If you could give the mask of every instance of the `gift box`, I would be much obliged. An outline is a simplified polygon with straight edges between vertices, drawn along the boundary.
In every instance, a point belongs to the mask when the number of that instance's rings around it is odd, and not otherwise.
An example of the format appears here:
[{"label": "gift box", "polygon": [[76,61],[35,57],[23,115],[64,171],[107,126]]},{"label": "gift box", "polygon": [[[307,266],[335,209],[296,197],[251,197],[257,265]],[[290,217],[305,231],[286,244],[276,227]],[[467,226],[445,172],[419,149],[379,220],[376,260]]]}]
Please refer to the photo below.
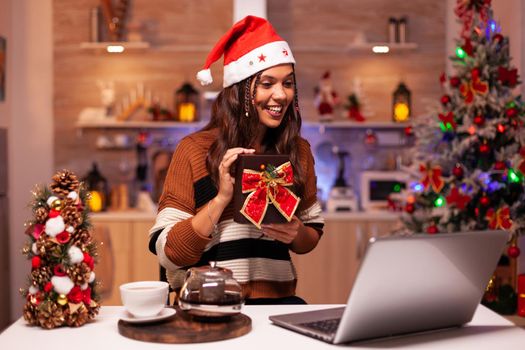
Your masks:
[{"label": "gift box", "polygon": [[298,206],[300,200],[293,192],[293,170],[288,155],[244,155],[239,155],[236,166],[234,193],[234,221],[243,224],[253,223],[259,229],[261,224],[278,223],[283,223],[291,220]]}]

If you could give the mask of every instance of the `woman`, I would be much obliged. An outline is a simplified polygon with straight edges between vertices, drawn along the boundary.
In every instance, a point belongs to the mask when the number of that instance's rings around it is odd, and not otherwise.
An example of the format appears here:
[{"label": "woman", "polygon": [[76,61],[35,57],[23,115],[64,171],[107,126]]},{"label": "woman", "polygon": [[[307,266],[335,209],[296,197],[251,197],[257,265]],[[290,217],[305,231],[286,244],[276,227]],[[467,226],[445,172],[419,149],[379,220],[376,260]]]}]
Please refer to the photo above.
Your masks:
[{"label": "woman", "polygon": [[[321,209],[316,197],[316,182],[313,159],[309,144],[299,136],[301,118],[299,114],[292,53],[287,44],[275,32],[269,22],[261,18],[248,16],[236,24],[222,37],[209,55],[203,70],[196,75],[204,85],[212,82],[209,66],[224,54],[224,87],[213,104],[211,121],[204,129],[184,138],[175,151],[168,171],[155,225],[150,231],[150,249],[158,256],[160,264],[167,269],[167,278],[174,290],[182,286],[187,267],[204,265],[211,261],[217,261],[218,266],[229,268],[242,286],[246,303],[305,303],[295,295],[296,273],[290,259],[289,250],[300,254],[309,252],[316,246],[321,235],[324,222],[320,215]],[[288,154],[294,173],[294,191],[301,199],[296,215],[288,223],[263,225],[260,230],[252,225],[243,225],[233,222],[233,184],[232,169],[239,155],[252,153]]]}]

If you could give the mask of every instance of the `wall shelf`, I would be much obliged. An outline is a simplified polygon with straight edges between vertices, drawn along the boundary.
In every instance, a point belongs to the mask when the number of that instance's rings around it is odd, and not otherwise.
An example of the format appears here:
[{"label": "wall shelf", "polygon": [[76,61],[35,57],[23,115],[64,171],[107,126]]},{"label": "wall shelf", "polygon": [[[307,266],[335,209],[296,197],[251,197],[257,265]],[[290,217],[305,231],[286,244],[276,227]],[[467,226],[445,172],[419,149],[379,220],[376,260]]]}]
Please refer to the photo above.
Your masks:
[{"label": "wall shelf", "polygon": [[346,128],[351,129],[403,129],[408,126],[410,126],[410,123],[397,123],[385,121],[384,122],[380,121],[374,122],[375,121],[367,122],[338,121],[314,122],[316,121],[303,121],[302,126],[306,128],[313,128],[336,129],[342,129]]},{"label": "wall shelf", "polygon": [[318,46],[296,46],[293,48],[293,52],[312,53],[373,53],[372,49],[377,46],[387,46],[389,49],[389,53],[401,52],[415,50],[418,48],[418,44],[412,42],[400,43],[378,42],[366,42],[362,43],[352,43],[342,47],[322,45]]},{"label": "wall shelf", "polygon": [[207,121],[191,122],[168,122],[138,121],[131,121],[121,122],[113,120],[104,120],[100,121],[96,121],[90,122],[82,121],[76,123],[76,127],[82,129],[164,129],[187,128],[201,128],[206,125]]},{"label": "wall shelf", "polygon": [[[122,47],[124,52],[127,50],[144,50],[150,48],[150,44],[147,42],[82,42],[80,45],[81,50],[82,49],[100,51],[107,51],[108,47]],[[118,52],[120,51],[115,51]]]}]

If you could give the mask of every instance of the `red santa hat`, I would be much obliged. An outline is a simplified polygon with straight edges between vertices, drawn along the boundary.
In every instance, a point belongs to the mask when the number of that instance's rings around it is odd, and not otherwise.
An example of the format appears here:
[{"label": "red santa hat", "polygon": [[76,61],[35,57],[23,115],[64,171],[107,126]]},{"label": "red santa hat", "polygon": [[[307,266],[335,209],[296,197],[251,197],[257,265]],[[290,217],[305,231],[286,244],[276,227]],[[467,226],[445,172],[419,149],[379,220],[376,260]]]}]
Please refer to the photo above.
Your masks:
[{"label": "red santa hat", "polygon": [[204,65],[202,70],[197,73],[197,78],[203,86],[211,84],[213,80],[211,75],[210,66],[224,55],[224,74],[223,87],[228,87],[245,79],[258,72],[280,64],[296,63],[288,44],[277,34],[269,22],[265,19],[253,16],[248,16],[233,25],[231,29],[221,37],[209,54]]}]

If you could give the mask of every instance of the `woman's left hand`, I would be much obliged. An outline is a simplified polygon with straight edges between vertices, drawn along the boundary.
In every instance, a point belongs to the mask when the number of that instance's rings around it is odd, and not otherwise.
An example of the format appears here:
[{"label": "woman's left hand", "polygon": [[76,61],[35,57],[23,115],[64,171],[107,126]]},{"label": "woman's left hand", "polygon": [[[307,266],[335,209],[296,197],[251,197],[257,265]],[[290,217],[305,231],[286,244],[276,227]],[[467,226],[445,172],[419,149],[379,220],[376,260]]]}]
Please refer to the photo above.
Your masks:
[{"label": "woman's left hand", "polygon": [[304,226],[300,220],[295,216],[293,216],[290,222],[285,223],[273,224],[266,224],[261,226],[264,235],[268,237],[284,243],[289,244],[293,242],[297,237]]}]

